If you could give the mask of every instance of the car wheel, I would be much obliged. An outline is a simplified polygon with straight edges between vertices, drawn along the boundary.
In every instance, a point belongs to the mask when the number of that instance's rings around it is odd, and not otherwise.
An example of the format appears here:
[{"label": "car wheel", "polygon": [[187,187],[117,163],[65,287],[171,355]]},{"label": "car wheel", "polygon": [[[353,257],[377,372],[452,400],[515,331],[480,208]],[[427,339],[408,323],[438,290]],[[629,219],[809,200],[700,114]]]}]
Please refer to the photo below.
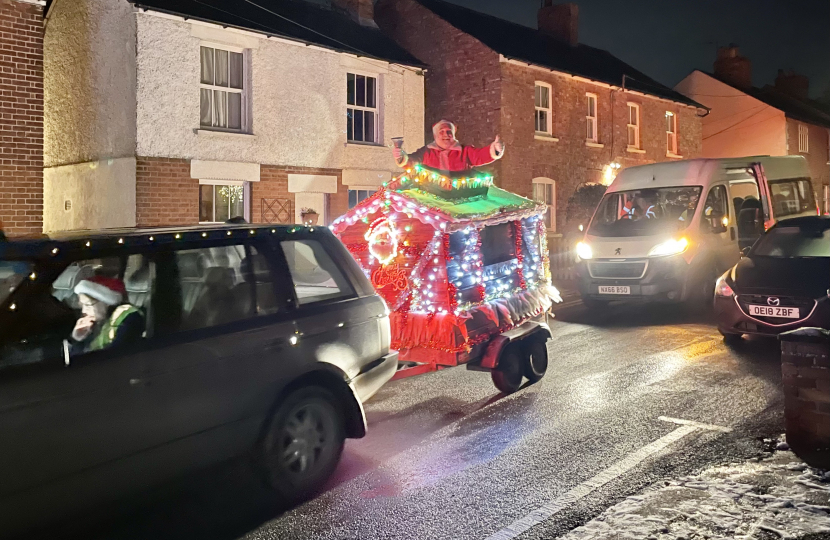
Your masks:
[{"label": "car wheel", "polygon": [[321,488],[333,471],[339,461],[345,443],[345,422],[336,398],[332,393],[321,387],[310,386],[295,391],[288,395],[277,408],[269,424],[262,445],[263,461],[269,485],[286,498],[293,501],[306,498]]},{"label": "car wheel", "polygon": [[505,347],[501,353],[497,367],[491,373],[492,380],[497,389],[506,394],[510,394],[518,390],[521,386],[523,375],[523,365],[521,353],[521,349],[515,344],[510,344]]},{"label": "car wheel", "polygon": [[736,345],[742,343],[743,339],[742,334],[733,333],[725,332],[719,329],[719,333],[723,336],[723,340],[725,344],[730,345]]},{"label": "car wheel", "polygon": [[532,383],[537,382],[543,378],[546,372],[548,365],[548,354],[546,342],[546,337],[536,337],[530,339],[525,348],[525,355],[524,359],[525,363],[524,374],[527,379]]}]

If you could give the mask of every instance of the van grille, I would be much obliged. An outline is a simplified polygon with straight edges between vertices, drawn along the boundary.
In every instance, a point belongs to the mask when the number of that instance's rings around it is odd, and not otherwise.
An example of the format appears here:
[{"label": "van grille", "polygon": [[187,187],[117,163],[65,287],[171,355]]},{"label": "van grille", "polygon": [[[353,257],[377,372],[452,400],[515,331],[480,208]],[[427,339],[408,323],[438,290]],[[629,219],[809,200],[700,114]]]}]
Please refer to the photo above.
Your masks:
[{"label": "van grille", "polygon": [[641,278],[645,273],[647,261],[597,262],[589,262],[588,266],[591,277],[596,278],[619,279],[636,279]]}]

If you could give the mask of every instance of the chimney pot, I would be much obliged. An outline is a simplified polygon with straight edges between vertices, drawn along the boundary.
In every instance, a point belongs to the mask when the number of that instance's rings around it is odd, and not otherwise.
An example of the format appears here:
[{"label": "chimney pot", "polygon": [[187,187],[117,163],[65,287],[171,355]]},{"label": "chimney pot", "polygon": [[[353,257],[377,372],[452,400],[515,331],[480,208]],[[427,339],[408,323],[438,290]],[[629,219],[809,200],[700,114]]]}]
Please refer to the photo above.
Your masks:
[{"label": "chimney pot", "polygon": [[567,3],[554,5],[552,0],[545,0],[537,15],[538,27],[540,31],[572,46],[578,45],[578,6],[574,3]]},{"label": "chimney pot", "polygon": [[718,48],[717,57],[714,63],[714,72],[716,77],[737,88],[744,89],[751,88],[752,84],[751,67],[751,60],[740,55],[738,46],[733,43],[728,46]]}]

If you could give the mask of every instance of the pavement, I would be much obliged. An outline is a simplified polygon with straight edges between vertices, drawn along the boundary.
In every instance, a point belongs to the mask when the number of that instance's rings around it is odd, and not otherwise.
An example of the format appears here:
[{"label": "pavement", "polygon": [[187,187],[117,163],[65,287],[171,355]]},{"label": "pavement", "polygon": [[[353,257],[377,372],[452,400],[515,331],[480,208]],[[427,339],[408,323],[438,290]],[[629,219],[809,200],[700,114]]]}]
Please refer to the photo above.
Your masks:
[{"label": "pavement", "polygon": [[[785,472],[794,456],[771,452],[770,442],[784,432],[779,348],[774,340],[749,340],[735,348],[725,346],[708,314],[687,314],[675,306],[612,306],[603,312],[587,314],[568,287],[560,287],[565,301],[556,308],[548,374],[540,381],[506,397],[495,391],[488,373],[468,371],[463,366],[392,382],[365,405],[370,431],[364,439],[348,441],[340,467],[320,496],[293,508],[276,499],[242,461],[227,463],[127,501],[102,513],[83,517],[48,537],[96,539],[335,539],[502,540],[618,538],[692,539],[699,538],[794,538],[818,540],[819,528],[795,528],[791,523],[735,518],[710,525],[705,514],[737,515],[751,506],[752,494],[777,496],[776,504],[809,505],[819,518],[829,505],[823,495],[773,492],[772,488],[801,489],[805,482],[825,487],[824,476],[807,476],[804,467],[788,477]],[[745,468],[771,456],[785,456],[755,477],[767,479],[767,487],[744,479]],[[734,491],[708,491],[718,478]],[[721,508],[712,501],[730,502],[735,505]],[[677,524],[700,524],[685,530]],[[624,523],[637,525],[627,533]],[[751,488],[739,487],[742,477]]]}]

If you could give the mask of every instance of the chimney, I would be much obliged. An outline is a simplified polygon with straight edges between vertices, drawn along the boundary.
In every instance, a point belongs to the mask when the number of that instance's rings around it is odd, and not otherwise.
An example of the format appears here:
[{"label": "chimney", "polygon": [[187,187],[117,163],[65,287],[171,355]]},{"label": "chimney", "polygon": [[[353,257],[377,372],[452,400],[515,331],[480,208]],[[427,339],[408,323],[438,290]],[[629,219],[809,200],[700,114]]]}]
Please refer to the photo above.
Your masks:
[{"label": "chimney", "polygon": [[333,6],[345,12],[354,20],[364,26],[377,26],[374,20],[374,0],[331,0]]},{"label": "chimney", "polygon": [[750,60],[740,55],[738,47],[734,43],[728,46],[718,48],[717,57],[714,63],[714,73],[716,77],[731,85],[741,89],[747,89],[752,87],[751,64]]},{"label": "chimney", "polygon": [[797,99],[804,100],[808,98],[809,90],[809,81],[807,77],[796,73],[792,70],[786,73],[779,68],[774,84],[775,88]]},{"label": "chimney", "polygon": [[544,0],[542,6],[537,13],[538,29],[542,32],[553,37],[558,40],[573,46],[578,45],[578,6],[574,3],[567,3],[554,5],[552,0]]}]

